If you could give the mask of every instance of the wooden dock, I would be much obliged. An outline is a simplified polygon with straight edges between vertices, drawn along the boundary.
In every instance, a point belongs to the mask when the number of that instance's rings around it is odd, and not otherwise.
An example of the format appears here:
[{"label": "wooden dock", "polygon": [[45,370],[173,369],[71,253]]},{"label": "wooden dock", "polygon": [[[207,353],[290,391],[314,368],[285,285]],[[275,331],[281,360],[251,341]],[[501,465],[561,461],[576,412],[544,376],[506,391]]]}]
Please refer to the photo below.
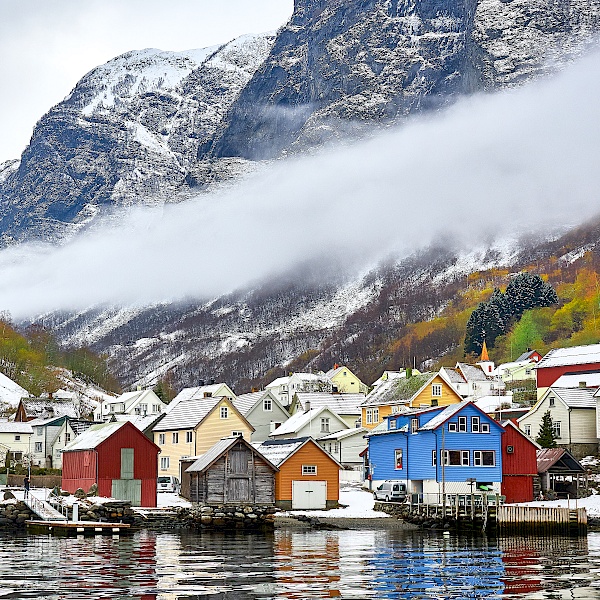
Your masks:
[{"label": "wooden dock", "polygon": [[584,508],[540,507],[505,505],[497,508],[496,523],[499,534],[523,534],[532,533],[554,535],[587,535],[587,512]]},{"label": "wooden dock", "polygon": [[126,532],[130,528],[130,524],[118,523],[98,522],[82,521],[74,522],[39,520],[30,520],[26,521],[27,531],[33,534],[47,534],[60,536],[79,535],[119,535]]}]

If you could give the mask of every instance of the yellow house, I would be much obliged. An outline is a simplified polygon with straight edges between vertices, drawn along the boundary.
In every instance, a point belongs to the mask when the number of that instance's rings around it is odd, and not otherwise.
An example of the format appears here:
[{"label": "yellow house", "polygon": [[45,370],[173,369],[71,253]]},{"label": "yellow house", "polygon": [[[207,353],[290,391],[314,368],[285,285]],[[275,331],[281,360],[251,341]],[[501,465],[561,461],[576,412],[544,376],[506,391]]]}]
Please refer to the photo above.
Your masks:
[{"label": "yellow house", "polygon": [[382,422],[389,415],[398,413],[404,408],[420,408],[436,406],[446,406],[460,402],[464,400],[443,371],[438,373],[429,373],[417,374],[410,377],[390,380],[383,383],[369,394],[361,406],[362,410],[362,426],[368,429],[372,429]]},{"label": "yellow house", "polygon": [[254,428],[235,407],[230,397],[205,396],[184,398],[175,405],[153,429],[153,441],[162,449],[159,458],[159,475],[173,475],[181,480],[180,463],[181,458],[195,457],[203,454],[222,438],[237,435],[243,436],[246,441],[250,441]]},{"label": "yellow house", "polygon": [[337,392],[342,393],[356,393],[367,394],[368,390],[368,386],[365,384],[345,366],[340,366],[336,364],[333,369],[329,370],[326,374],[327,377],[331,382]]}]

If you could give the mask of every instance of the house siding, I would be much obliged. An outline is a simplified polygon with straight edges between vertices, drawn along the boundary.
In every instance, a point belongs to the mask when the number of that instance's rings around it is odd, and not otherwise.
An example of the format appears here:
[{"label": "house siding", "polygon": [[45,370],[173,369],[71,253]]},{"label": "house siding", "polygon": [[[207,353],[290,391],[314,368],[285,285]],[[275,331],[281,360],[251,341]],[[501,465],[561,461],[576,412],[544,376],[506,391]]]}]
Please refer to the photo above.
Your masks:
[{"label": "house siding", "polygon": [[[444,407],[462,401],[462,397],[453,390],[441,376],[437,375],[415,396],[411,399],[410,406],[414,408],[419,408],[423,406],[431,406],[432,400],[437,400],[439,406],[443,406]],[[433,396],[432,391],[432,385],[441,385],[441,396]]]},{"label": "house siding", "polygon": [[[327,481],[327,501],[333,503],[339,502],[339,465],[315,442],[309,441],[285,461],[279,465],[280,470],[275,479],[275,497],[278,502],[292,502],[292,481]],[[302,475],[302,465],[317,465],[317,474],[313,476]]]},{"label": "house siding", "polygon": [[282,424],[289,419],[289,414],[283,410],[273,399],[272,404],[272,411],[265,411],[262,399],[252,410],[245,415],[247,420],[251,423],[255,430],[251,435],[252,442],[261,442],[269,439],[271,432],[271,423],[278,423]]},{"label": "house siding", "polygon": [[[534,480],[537,476],[537,467],[536,446],[523,435],[510,426],[505,427],[505,432],[502,438],[502,465],[503,475],[501,491],[506,503],[529,502],[534,499]],[[509,453],[506,449],[510,446],[514,451]]]},{"label": "house siding", "polygon": [[549,367],[538,366],[536,370],[536,379],[538,389],[542,388],[545,389],[553,385],[558,378],[566,373],[579,373],[585,371],[600,370],[600,363],[587,363],[583,364]]}]

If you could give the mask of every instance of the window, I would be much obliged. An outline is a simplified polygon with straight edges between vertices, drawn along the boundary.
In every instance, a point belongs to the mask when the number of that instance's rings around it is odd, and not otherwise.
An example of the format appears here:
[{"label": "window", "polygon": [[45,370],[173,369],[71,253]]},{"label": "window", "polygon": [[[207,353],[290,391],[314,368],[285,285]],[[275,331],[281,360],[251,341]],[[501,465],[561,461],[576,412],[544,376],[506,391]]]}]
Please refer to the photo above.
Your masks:
[{"label": "window", "polygon": [[164,445],[165,443],[165,435],[164,433],[160,433],[158,437],[158,444],[160,445]]},{"label": "window", "polygon": [[432,399],[431,402],[431,407],[437,407],[438,405],[438,400],[436,399]]},{"label": "window", "polygon": [[416,418],[411,418],[411,432],[412,434],[416,433],[419,427],[419,422],[418,418],[414,417]]},{"label": "window", "polygon": [[450,450],[448,451],[444,451],[444,465],[449,466],[469,466],[470,463],[469,458],[469,450]]},{"label": "window", "polygon": [[169,457],[161,457],[160,460],[160,469],[163,470],[168,470],[170,465],[170,461]]},{"label": "window", "polygon": [[37,427],[36,429],[38,437],[43,435],[43,427]]},{"label": "window", "polygon": [[238,437],[243,436],[243,432],[241,431],[232,431],[232,436],[234,437]]},{"label": "window", "polygon": [[481,433],[489,433],[490,431],[490,427],[489,423],[481,423]]},{"label": "window", "polygon": [[432,466],[436,466],[437,464],[437,454],[436,450],[432,450]]},{"label": "window", "polygon": [[273,411],[272,410],[272,401],[270,398],[266,398],[263,402],[263,410],[269,412]]},{"label": "window", "polygon": [[41,453],[43,450],[42,445],[43,447],[42,442],[35,442],[35,452],[37,453]]},{"label": "window", "polygon": [[524,433],[529,436],[531,436],[531,425],[527,424],[529,425],[524,425]]},{"label": "window", "polygon": [[[21,436],[19,435],[15,435],[14,437],[15,441],[19,441],[21,440]],[[60,437],[59,440],[60,442]]]},{"label": "window", "polygon": [[330,431],[330,419],[326,417],[325,418],[321,418],[320,423],[321,421],[321,432],[326,433]]},{"label": "window", "polygon": [[495,451],[474,451],[474,466],[495,466]]},{"label": "window", "polygon": [[402,460],[403,454],[403,450],[401,449],[396,449],[395,452],[395,469],[402,469],[403,467]]},{"label": "window", "polygon": [[435,397],[441,397],[442,395],[442,385],[440,384],[432,384],[431,394]]},{"label": "window", "polygon": [[336,442],[334,444],[334,453],[339,453],[339,444],[340,443]]},{"label": "window", "polygon": [[139,405],[140,406],[140,410],[142,415],[146,415],[148,411],[148,405],[144,403]]},{"label": "window", "polygon": [[368,408],[366,411],[366,420],[367,424],[375,424],[379,422],[379,412],[378,408]]},{"label": "window", "polygon": [[389,429],[392,430],[396,429],[397,427],[397,423],[396,419],[390,419],[389,422]]},{"label": "window", "polygon": [[302,465],[302,475],[317,475],[317,466],[315,465]]},{"label": "window", "polygon": [[71,433],[67,432],[65,434],[65,443],[67,443],[71,441]]},{"label": "window", "polygon": [[554,437],[557,438],[561,438],[561,421],[554,421],[552,425],[552,432]]},{"label": "window", "polygon": [[480,418],[477,416],[473,416],[471,422],[471,429],[473,433],[479,433],[480,429]]},{"label": "window", "polygon": [[227,419],[228,417],[228,407],[226,406],[222,406],[220,409],[220,418],[223,419]]},{"label": "window", "polygon": [[178,432],[173,432],[172,435],[172,442],[173,444],[177,444],[179,439]]},{"label": "window", "polygon": [[466,432],[467,430],[467,417],[463,416],[462,416],[458,418],[458,431],[461,432]]},{"label": "window", "polygon": [[191,431],[187,431],[186,434],[186,443],[192,443],[193,439],[193,432]]},{"label": "window", "polygon": [[161,412],[161,406],[158,404],[153,404],[152,407],[153,413],[155,413],[156,414]]},{"label": "window", "polygon": [[448,431],[451,432],[457,432],[457,423],[453,422],[449,422],[451,423],[448,423]]},{"label": "window", "polygon": [[554,407],[555,405],[555,398],[553,397],[549,397],[549,405],[550,407]]}]

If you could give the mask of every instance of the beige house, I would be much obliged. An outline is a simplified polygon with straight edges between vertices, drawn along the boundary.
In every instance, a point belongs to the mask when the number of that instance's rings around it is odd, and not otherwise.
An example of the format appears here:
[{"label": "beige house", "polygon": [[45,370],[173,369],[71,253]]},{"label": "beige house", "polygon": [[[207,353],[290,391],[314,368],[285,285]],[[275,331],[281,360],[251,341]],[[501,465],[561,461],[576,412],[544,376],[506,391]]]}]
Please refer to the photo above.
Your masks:
[{"label": "beige house", "polygon": [[234,405],[232,398],[208,396],[197,397],[193,396],[179,400],[153,429],[153,440],[161,450],[159,457],[159,475],[173,475],[181,480],[180,461],[183,458],[197,457],[203,454],[222,438],[233,436],[242,436],[249,442],[254,429]]},{"label": "beige house", "polygon": [[549,387],[528,413],[518,419],[519,426],[525,434],[534,439],[538,436],[544,414],[549,411],[551,416],[557,445],[567,449],[577,458],[592,454],[596,454],[598,450],[598,440],[596,420],[596,399],[593,395],[598,391],[594,388],[569,388]]},{"label": "beige house", "polygon": [[33,450],[31,447],[31,438],[33,433],[33,429],[29,423],[23,422],[0,422],[0,462],[4,464],[7,453],[10,454],[10,458],[14,463],[26,464]]},{"label": "beige house", "polygon": [[329,370],[326,374],[326,376],[331,382],[333,386],[333,391],[336,391],[340,393],[359,393],[365,395],[368,393],[368,386],[361,381],[350,369],[344,366],[339,366],[336,364],[333,369]]}]

